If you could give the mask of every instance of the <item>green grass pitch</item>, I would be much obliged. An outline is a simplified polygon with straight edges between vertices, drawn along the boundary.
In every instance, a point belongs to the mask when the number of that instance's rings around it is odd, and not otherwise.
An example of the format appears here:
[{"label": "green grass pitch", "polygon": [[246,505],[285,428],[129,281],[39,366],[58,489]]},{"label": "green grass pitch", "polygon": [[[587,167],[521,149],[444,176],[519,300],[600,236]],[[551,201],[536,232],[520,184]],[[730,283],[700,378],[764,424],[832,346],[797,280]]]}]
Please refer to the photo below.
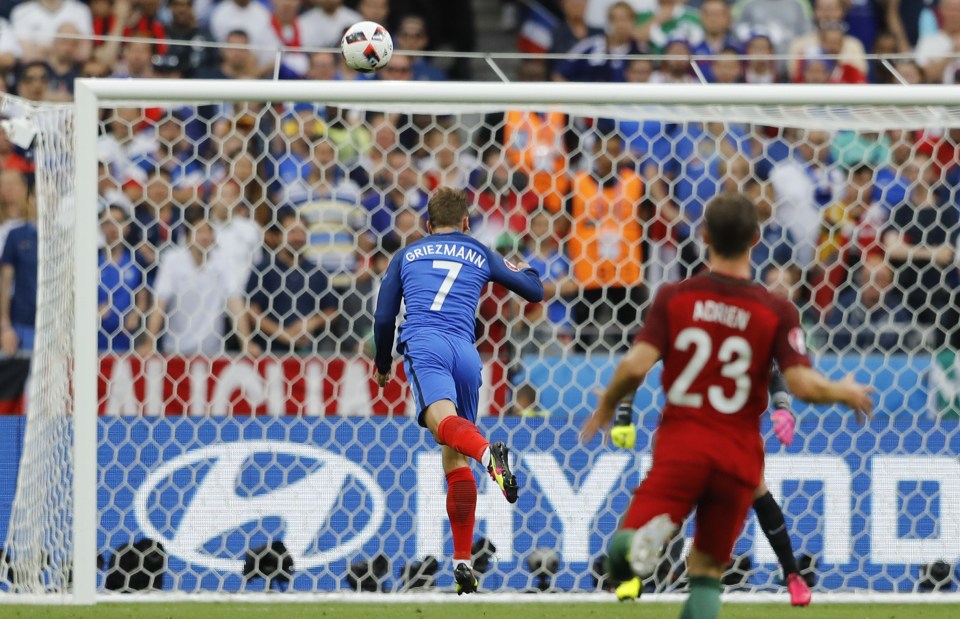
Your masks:
[{"label": "green grass pitch", "polygon": [[[678,616],[680,605],[656,603],[550,603],[496,604],[474,603],[452,599],[449,603],[393,603],[385,604],[363,603],[155,603],[133,604],[107,603],[87,608],[44,606],[0,606],[0,614],[6,619],[242,619],[246,618],[375,619],[503,619],[513,617],[533,619],[671,619]],[[784,604],[726,604],[721,611],[720,619],[792,619],[944,619],[960,617],[960,604],[814,604],[808,608],[792,608]]]}]

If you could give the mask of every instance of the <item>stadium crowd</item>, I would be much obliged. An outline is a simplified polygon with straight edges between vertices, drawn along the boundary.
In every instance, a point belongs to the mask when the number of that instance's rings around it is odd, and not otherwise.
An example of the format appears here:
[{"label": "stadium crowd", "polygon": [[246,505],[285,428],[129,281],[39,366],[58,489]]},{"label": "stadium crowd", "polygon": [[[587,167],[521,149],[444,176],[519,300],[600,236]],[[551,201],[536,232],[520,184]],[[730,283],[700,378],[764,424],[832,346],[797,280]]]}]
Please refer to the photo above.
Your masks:
[{"label": "stadium crowd", "polygon": [[[441,184],[465,189],[475,205],[473,231],[483,241],[541,271],[549,301],[522,309],[494,287],[481,305],[481,351],[507,360],[526,350],[619,349],[640,323],[639,311],[658,284],[701,269],[704,253],[697,235],[705,202],[722,189],[744,191],[757,201],[765,224],[754,256],[758,277],[802,306],[813,345],[837,351],[913,352],[958,342],[960,131],[827,132],[720,122],[643,122],[509,111],[458,124],[453,117],[398,114],[301,103],[122,108],[105,112],[98,149],[101,207],[100,347],[103,351],[176,354],[356,352],[368,345],[377,281],[394,250],[425,235],[422,223],[428,193]],[[168,0],[36,0],[0,3],[10,17],[0,22],[0,69],[9,92],[34,101],[70,101],[75,77],[252,78],[429,80],[469,78],[470,66],[415,55],[425,49],[471,50],[476,38],[469,12],[453,2],[360,0],[351,9],[339,0]],[[520,60],[516,80],[762,83],[896,83],[953,83],[960,65],[954,55],[960,40],[960,0],[925,2],[818,0],[701,0],[563,0],[523,4],[516,43],[522,52],[572,52],[582,58]],[[0,350],[8,356],[33,347],[37,257],[33,154],[0,135]],[[375,77],[356,75],[333,53],[286,52],[278,70],[273,48],[335,47],[344,28],[363,18],[389,25],[401,54]],[[94,34],[148,37],[159,42],[93,41],[62,36]],[[903,56],[888,63],[868,58],[865,51]],[[645,58],[606,58],[605,54],[650,54]],[[776,52],[790,59],[750,58]]]}]

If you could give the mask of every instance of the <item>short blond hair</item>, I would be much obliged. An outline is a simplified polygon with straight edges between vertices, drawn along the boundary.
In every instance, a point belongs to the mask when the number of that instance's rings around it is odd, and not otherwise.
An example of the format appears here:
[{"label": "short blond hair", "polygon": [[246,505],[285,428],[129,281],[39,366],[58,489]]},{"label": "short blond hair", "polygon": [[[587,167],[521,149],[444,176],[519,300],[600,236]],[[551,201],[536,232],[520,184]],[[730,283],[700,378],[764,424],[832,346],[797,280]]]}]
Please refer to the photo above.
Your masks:
[{"label": "short blond hair", "polygon": [[427,204],[429,222],[433,228],[448,227],[457,227],[468,214],[468,208],[467,197],[464,191],[445,186],[437,189]]}]

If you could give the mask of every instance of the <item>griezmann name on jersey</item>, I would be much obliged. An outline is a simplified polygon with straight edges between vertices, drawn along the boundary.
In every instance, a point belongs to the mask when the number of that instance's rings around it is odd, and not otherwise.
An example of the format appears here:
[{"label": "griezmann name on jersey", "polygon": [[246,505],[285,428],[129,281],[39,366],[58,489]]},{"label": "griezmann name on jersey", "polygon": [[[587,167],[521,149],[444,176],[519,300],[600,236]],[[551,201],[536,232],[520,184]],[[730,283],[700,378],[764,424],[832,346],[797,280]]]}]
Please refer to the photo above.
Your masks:
[{"label": "griezmann name on jersey", "polygon": [[375,316],[376,366],[382,373],[391,369],[395,324],[402,300],[405,304],[405,320],[400,331],[400,346],[413,337],[434,334],[474,342],[476,310],[487,282],[499,283],[532,303],[543,300],[543,287],[536,271],[531,268],[521,270],[475,239],[461,232],[450,232],[431,235],[399,251],[393,256],[382,281]]},{"label": "griezmann name on jersey", "polygon": [[782,372],[796,365],[810,366],[796,308],[787,300],[774,295],[755,282],[706,273],[677,283],[664,285],[658,292],[636,341],[649,343],[660,351],[664,362],[662,380],[666,401],[655,445],[655,460],[702,463],[726,472],[754,485],[759,484],[765,451],[759,433],[761,416],[766,411],[772,361],[776,360]]}]

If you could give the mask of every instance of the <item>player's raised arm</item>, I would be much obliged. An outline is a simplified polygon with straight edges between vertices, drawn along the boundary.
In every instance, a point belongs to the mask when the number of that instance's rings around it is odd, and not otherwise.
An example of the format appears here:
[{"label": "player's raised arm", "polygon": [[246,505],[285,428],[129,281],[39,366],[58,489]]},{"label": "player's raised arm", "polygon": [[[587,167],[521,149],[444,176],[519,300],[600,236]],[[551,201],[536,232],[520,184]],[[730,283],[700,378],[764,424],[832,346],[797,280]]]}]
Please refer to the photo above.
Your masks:
[{"label": "player's raised arm", "polygon": [[493,282],[498,283],[530,302],[541,302],[544,297],[544,287],[536,270],[521,264],[518,268],[495,252],[488,249],[487,251],[491,274],[490,278]]},{"label": "player's raised arm", "polygon": [[601,397],[597,408],[584,425],[581,434],[581,440],[587,444],[597,432],[607,427],[613,419],[619,403],[627,396],[635,392],[651,369],[661,357],[660,351],[654,346],[645,341],[641,341],[632,347],[620,362],[609,385]]},{"label": "player's raised arm", "polygon": [[852,376],[847,376],[843,381],[831,381],[811,367],[804,342],[805,338],[799,323],[799,316],[795,307],[785,300],[780,308],[781,322],[774,343],[774,356],[783,373],[789,391],[797,398],[813,404],[842,404],[856,411],[858,421],[862,423],[871,416],[873,408],[872,388],[855,382]]},{"label": "player's raised arm", "polygon": [[401,253],[395,255],[389,265],[381,282],[375,313],[374,335],[375,351],[375,377],[380,387],[384,386],[389,378],[392,368],[392,359],[396,326],[396,320],[400,310],[402,298],[402,288],[400,275]]},{"label": "player's raised arm", "polygon": [[856,411],[858,422],[862,423],[871,416],[874,404],[872,394],[873,390],[870,386],[857,383],[851,374],[840,381],[834,381],[830,380],[812,368],[804,366],[795,366],[786,369],[783,374],[791,391],[796,397],[813,404],[827,404],[840,403]]}]

